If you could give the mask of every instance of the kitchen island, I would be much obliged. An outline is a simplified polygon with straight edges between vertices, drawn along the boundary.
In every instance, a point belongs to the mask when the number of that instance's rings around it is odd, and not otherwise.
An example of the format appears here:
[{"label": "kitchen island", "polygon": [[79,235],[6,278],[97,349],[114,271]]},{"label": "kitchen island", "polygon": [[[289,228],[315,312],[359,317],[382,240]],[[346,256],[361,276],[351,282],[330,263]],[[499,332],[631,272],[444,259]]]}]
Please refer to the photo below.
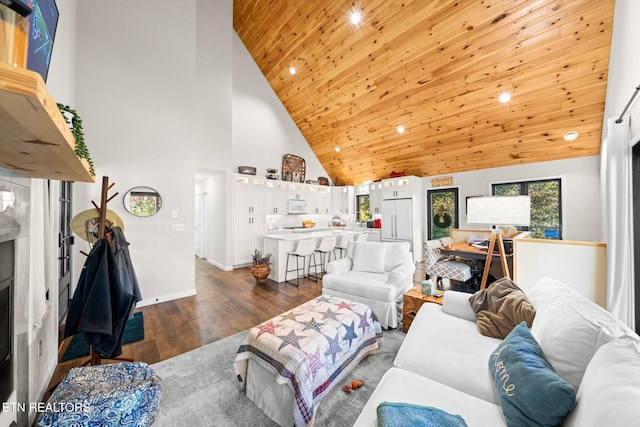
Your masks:
[{"label": "kitchen island", "polygon": [[[291,232],[287,231],[264,235],[264,253],[271,253],[271,272],[268,278],[277,282],[284,282],[287,259],[287,253],[295,250],[299,240],[312,239],[316,241],[316,247],[320,244],[320,240],[324,237],[331,236],[336,236],[338,244],[342,235],[350,234],[353,235],[365,233],[366,229],[343,229],[337,228],[316,229],[312,228],[306,229],[297,229]],[[297,277],[295,272],[290,272],[287,278],[291,281]],[[291,257],[291,262],[290,269],[295,268],[295,257]],[[305,272],[308,271],[309,261],[308,257],[305,262]],[[316,262],[320,265],[320,259],[318,254],[316,254]]]}]

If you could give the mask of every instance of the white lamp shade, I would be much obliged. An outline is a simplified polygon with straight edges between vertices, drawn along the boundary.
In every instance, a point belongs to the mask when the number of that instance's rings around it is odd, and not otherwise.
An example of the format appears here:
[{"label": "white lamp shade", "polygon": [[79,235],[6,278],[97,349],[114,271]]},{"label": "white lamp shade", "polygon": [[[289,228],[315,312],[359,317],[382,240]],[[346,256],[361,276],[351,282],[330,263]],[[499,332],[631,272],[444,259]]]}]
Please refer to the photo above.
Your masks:
[{"label": "white lamp shade", "polygon": [[530,196],[491,196],[489,197],[477,197],[469,198],[467,202],[467,223],[472,224],[501,225],[517,225],[528,226],[530,223]]}]

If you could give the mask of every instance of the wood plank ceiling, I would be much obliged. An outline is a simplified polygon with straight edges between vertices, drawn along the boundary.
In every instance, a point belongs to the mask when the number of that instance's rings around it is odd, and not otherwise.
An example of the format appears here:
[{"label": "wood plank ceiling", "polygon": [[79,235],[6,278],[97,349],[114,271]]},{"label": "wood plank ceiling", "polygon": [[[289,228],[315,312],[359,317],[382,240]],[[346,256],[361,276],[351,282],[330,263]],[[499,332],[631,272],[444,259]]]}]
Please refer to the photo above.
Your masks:
[{"label": "wood plank ceiling", "polygon": [[[405,171],[409,175],[426,176],[599,154],[614,8],[614,0],[482,0],[349,0],[234,0],[234,28],[333,181],[342,184],[355,184],[388,177],[391,172]],[[358,27],[350,24],[347,16],[353,9],[362,11],[363,21]],[[562,136],[569,131],[579,132],[578,139],[566,142]],[[513,95],[508,103],[497,102],[502,91]],[[405,126],[403,134],[397,133],[397,126]],[[289,67],[296,67],[295,75],[290,74]]]}]

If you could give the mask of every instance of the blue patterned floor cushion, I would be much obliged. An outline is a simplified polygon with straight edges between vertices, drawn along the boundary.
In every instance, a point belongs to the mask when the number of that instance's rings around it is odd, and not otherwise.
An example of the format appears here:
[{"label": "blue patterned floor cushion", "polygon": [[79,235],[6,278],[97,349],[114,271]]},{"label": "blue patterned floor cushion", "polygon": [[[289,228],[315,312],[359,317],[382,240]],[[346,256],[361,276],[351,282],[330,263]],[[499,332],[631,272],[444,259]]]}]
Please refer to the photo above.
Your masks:
[{"label": "blue patterned floor cushion", "polygon": [[41,427],[48,426],[127,426],[138,427],[151,425],[159,406],[161,395],[161,380],[147,364],[140,362],[132,362],[73,368],[55,390],[46,405],[46,410],[39,419],[37,425]]}]

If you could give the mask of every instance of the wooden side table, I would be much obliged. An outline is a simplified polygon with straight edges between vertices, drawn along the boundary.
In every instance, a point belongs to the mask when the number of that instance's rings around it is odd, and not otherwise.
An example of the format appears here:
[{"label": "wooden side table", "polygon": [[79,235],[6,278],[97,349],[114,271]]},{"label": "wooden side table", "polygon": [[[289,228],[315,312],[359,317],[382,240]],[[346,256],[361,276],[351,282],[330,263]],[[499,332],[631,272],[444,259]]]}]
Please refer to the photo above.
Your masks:
[{"label": "wooden side table", "polygon": [[443,300],[443,296],[438,297],[425,295],[421,291],[421,287],[419,284],[406,292],[403,297],[403,316],[402,318],[403,332],[407,332],[415,316],[422,305],[427,302],[442,305]]}]

